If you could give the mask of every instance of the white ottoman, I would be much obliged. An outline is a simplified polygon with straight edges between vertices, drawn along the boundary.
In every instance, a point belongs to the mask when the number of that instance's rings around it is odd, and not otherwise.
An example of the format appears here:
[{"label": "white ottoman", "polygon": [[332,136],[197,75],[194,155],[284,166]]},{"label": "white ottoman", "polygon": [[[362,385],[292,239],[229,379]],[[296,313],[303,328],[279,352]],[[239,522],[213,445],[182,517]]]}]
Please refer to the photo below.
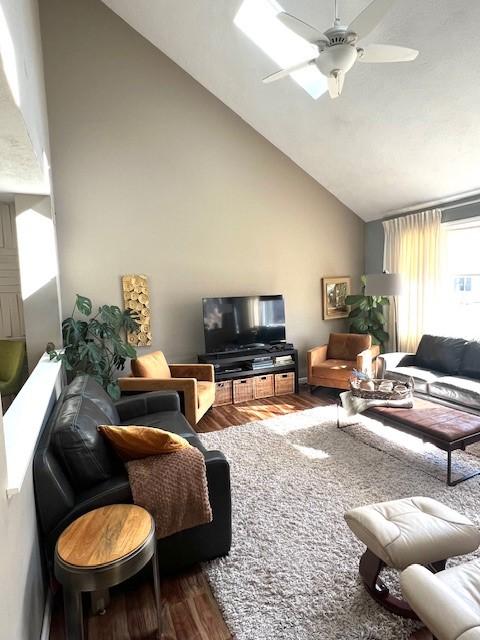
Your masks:
[{"label": "white ottoman", "polygon": [[360,560],[359,571],[368,592],[388,610],[404,617],[417,618],[406,602],[394,597],[378,576],[385,565],[401,571],[411,564],[421,564],[436,572],[444,569],[447,558],[469,553],[477,549],[480,544],[480,531],[468,518],[430,498],[422,497],[414,497],[369,505],[353,509],[345,514],[345,520],[355,536],[365,544],[367,549]]}]

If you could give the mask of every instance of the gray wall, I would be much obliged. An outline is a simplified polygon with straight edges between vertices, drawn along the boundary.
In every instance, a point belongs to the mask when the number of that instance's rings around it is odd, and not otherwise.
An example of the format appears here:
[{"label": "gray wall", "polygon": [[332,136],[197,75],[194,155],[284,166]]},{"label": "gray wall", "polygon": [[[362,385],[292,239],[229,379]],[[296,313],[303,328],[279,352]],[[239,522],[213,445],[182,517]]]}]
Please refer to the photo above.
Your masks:
[{"label": "gray wall", "polygon": [[70,311],[75,292],[92,297],[95,303],[121,303],[120,275],[141,272],[149,277],[151,291],[153,348],[162,348],[171,361],[191,361],[203,348],[201,296],[283,293],[286,299],[287,335],[302,351],[325,340],[330,331],[344,329],[344,321],[322,322],[321,276],[351,275],[356,287],[363,268],[364,223],[340,202],[146,40],[97,0],[40,0],[52,155],[63,308]]},{"label": "gray wall", "polygon": [[[370,222],[365,225],[365,273],[381,273],[383,269],[384,233],[381,219],[380,220]],[[442,222],[449,222],[479,216],[480,214],[480,203],[448,209],[442,213]]]}]

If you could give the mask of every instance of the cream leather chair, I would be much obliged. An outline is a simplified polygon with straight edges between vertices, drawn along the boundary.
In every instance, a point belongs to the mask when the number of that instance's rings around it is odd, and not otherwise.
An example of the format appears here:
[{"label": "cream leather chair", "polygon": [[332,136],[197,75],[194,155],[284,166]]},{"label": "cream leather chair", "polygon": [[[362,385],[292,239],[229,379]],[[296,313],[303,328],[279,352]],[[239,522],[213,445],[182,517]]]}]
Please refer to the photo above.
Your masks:
[{"label": "cream leather chair", "polygon": [[[399,499],[354,508],[347,512],[344,517],[350,529],[366,547],[359,564],[359,572],[365,587],[372,597],[381,605],[388,610],[403,617],[416,618],[418,613],[408,597],[406,602],[395,596],[381,580],[380,573],[385,566],[401,571],[414,564],[426,566],[439,576],[457,569],[443,571],[449,558],[474,552],[480,546],[480,532],[475,524],[461,514],[431,498],[417,496]],[[480,612],[480,570],[477,578],[478,608]],[[459,636],[444,635],[439,640],[455,640]],[[472,640],[467,636],[464,640]]]},{"label": "cream leather chair", "polygon": [[434,574],[424,567],[416,564],[410,566],[402,572],[400,579],[403,593],[411,607],[437,640],[480,640],[480,560],[476,559],[466,563],[446,569]]}]

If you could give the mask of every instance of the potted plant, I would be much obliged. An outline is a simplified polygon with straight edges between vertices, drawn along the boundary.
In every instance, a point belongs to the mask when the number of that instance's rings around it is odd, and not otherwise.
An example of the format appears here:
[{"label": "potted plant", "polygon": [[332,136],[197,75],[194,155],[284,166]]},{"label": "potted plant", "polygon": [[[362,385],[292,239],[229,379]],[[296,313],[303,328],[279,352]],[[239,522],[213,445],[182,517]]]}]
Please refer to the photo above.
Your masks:
[{"label": "potted plant", "polygon": [[366,278],[364,274],[361,278],[361,287],[362,293],[358,295],[348,295],[345,302],[352,307],[348,316],[350,329],[351,333],[366,334],[372,335],[372,343],[380,346],[382,353],[385,349],[385,345],[389,338],[389,334],[384,329],[386,321],[383,311],[383,307],[389,304],[389,299],[384,296],[365,296]]},{"label": "potted plant", "polygon": [[[114,375],[116,370],[123,370],[127,358],[136,358],[136,351],[127,341],[127,333],[138,330],[138,325],[135,315],[129,310],[122,310],[116,306],[102,305],[96,314],[92,316],[92,303],[90,299],[77,294],[74,308],[71,316],[66,318],[62,324],[62,330],[64,346],[63,350],[50,350],[50,360],[62,361],[65,367],[69,381],[81,373],[87,373],[97,380],[105,389],[114,401],[120,397],[120,389]],[[77,311],[83,318],[76,317]]]}]

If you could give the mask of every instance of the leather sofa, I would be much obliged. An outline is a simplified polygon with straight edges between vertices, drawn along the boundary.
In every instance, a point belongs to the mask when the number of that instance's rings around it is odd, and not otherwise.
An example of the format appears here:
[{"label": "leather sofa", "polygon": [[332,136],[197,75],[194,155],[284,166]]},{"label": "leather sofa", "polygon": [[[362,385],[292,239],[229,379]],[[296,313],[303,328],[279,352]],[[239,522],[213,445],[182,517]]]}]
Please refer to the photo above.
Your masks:
[{"label": "leather sofa", "polygon": [[340,333],[331,333],[328,344],[319,346],[307,351],[307,376],[308,384],[312,387],[326,387],[340,389],[350,389],[349,381],[354,368],[374,376],[375,371],[375,360],[380,351],[379,347],[372,344],[371,335]]},{"label": "leather sofa", "polygon": [[130,425],[142,425],[167,429],[184,437],[204,454],[205,458],[210,501],[213,513],[213,522],[180,532],[158,541],[160,567],[165,572],[177,571],[200,561],[206,561],[228,553],[231,545],[231,498],[229,465],[221,451],[206,451],[197,435],[180,411],[179,397],[176,392],[161,391],[128,396],[114,403],[99,384],[90,376],[78,376],[62,391],[41,434],[34,457],[33,471],[36,505],[39,524],[48,561],[52,561],[55,544],[60,533],[77,517],[95,508],[116,503],[132,503],[132,498],[126,470],[96,427],[101,424]]},{"label": "leather sofa", "polygon": [[410,378],[414,380],[415,394],[435,402],[471,413],[480,415],[480,342],[468,341],[463,339],[424,335],[415,354],[399,352],[379,355],[379,376],[404,382]]}]

